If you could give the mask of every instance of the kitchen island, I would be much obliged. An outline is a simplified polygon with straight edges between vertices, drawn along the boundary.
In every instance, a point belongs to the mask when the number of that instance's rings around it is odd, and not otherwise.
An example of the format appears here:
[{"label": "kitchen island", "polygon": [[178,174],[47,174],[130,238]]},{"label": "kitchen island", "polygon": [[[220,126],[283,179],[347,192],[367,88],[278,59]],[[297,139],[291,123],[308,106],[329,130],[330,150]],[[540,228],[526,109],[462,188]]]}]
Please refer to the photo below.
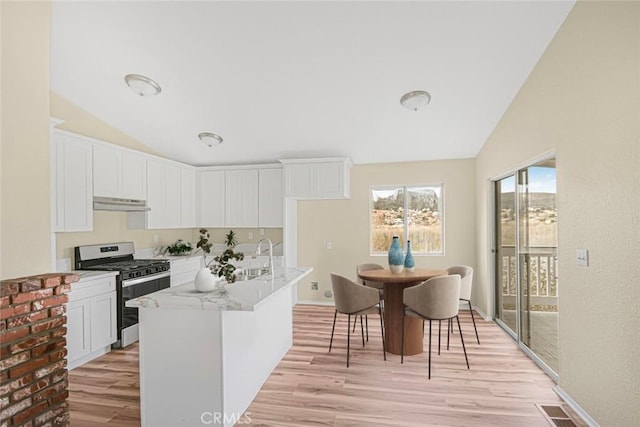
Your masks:
[{"label": "kitchen island", "polygon": [[280,268],[272,275],[268,274],[252,280],[226,285],[224,291],[198,292],[192,282],[153,293],[127,302],[127,306],[139,308],[141,418],[143,426],[172,426],[232,425],[250,421],[250,414],[243,414],[267,378],[291,346],[293,338],[292,321],[292,287],[311,272],[312,268]]}]

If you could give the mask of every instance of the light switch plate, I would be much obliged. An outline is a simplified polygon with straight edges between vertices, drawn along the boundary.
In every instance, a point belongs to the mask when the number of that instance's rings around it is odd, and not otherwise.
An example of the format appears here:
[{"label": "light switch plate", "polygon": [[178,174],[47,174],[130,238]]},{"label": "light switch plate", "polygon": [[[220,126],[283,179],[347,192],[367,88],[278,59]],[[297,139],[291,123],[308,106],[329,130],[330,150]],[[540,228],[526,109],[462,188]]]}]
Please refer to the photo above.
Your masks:
[{"label": "light switch plate", "polygon": [[576,251],[576,265],[579,266],[587,266],[589,265],[588,254],[588,250],[578,249]]},{"label": "light switch plate", "polygon": [[330,241],[326,243],[326,248],[328,249],[332,249],[332,241],[331,243]]}]

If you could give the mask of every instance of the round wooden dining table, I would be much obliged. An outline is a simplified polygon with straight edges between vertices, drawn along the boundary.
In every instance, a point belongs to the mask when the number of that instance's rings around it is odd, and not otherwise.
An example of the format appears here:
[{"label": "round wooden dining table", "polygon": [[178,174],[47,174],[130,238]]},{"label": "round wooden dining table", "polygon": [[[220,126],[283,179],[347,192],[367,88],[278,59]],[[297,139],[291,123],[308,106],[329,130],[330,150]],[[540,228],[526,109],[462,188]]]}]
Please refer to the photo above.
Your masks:
[{"label": "round wooden dining table", "polygon": [[[367,282],[376,282],[384,284],[384,315],[386,351],[399,355],[401,351],[403,300],[403,289],[413,286],[431,278],[448,274],[447,270],[421,269],[416,268],[414,272],[408,272],[404,269],[402,273],[393,273],[388,269],[363,271],[358,274],[359,278]],[[405,320],[405,342],[404,355],[415,355],[423,352],[423,323],[421,319],[407,316]]]}]

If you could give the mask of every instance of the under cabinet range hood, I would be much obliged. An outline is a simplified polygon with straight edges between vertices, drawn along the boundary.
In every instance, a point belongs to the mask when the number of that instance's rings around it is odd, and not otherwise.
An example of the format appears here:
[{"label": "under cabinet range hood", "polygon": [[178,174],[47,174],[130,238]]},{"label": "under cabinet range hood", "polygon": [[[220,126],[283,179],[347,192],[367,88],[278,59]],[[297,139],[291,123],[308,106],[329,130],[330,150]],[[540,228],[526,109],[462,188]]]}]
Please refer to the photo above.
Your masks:
[{"label": "under cabinet range hood", "polygon": [[146,205],[146,201],[141,200],[105,197],[93,197],[93,210],[129,212],[141,212],[150,211],[150,208]]}]

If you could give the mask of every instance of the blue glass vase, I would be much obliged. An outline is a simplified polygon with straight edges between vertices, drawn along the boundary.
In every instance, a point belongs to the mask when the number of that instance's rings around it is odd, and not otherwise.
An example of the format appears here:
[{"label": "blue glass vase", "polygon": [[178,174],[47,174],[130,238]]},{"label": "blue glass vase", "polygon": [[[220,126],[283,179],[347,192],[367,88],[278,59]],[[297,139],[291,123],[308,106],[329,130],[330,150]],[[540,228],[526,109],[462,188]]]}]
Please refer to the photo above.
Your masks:
[{"label": "blue glass vase", "polygon": [[411,252],[410,240],[407,240],[407,252],[404,261],[404,269],[409,272],[414,272],[415,270],[415,264],[413,256]]},{"label": "blue glass vase", "polygon": [[402,249],[399,243],[398,237],[394,235],[388,254],[388,259],[389,267],[392,273],[401,273],[404,267],[404,254]]}]

